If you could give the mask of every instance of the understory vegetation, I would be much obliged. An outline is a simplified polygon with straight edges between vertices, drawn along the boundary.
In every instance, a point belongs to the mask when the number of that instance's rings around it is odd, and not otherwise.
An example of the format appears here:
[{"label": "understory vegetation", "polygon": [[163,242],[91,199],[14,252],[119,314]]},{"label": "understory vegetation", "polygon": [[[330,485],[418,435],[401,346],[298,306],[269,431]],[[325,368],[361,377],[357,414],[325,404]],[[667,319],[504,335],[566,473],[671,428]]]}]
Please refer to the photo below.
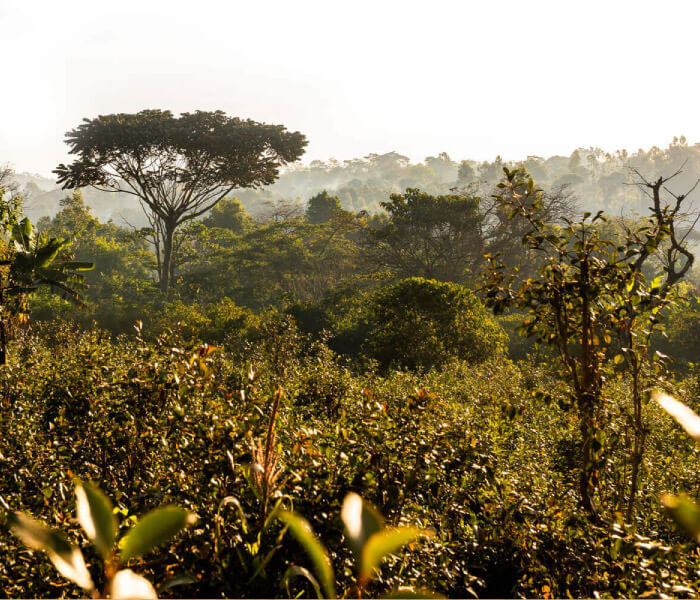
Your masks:
[{"label": "understory vegetation", "polygon": [[[1,197],[3,229],[0,297],[0,597],[44,597],[259,597],[697,597],[700,593],[700,510],[690,498],[700,498],[700,464],[691,411],[700,412],[700,316],[691,187],[681,171],[630,173],[650,207],[618,216],[581,209],[581,201],[559,186],[540,188],[525,167],[499,165],[499,182],[435,193],[409,186],[384,196],[377,212],[355,211],[330,191],[315,191],[302,214],[279,202],[267,216],[255,218],[213,178],[206,181],[217,200],[200,214],[196,205],[179,221],[159,211],[158,197],[147,202],[152,227],[134,229],[95,218],[79,190],[64,193],[59,211],[32,224],[21,213],[21,199],[9,190]],[[91,160],[113,156],[88,147],[81,161],[59,170],[77,186],[104,182]],[[305,144],[303,136],[265,125],[283,158],[295,159]],[[278,164],[270,162],[257,177],[236,175],[244,186],[275,181]],[[208,126],[240,127],[220,113],[185,115]],[[453,165],[465,187],[476,176],[467,161]],[[583,175],[597,166],[594,155],[586,168],[580,157],[567,165]],[[131,116],[136,130],[143,119],[166,118],[154,111]],[[662,392],[686,405],[653,401]]]},{"label": "understory vegetation", "polygon": [[[197,522],[162,551],[144,557],[137,567],[158,586],[180,582],[164,594],[189,597],[271,597],[284,595],[283,575],[292,562],[313,567],[281,524],[263,525],[272,503],[266,505],[249,471],[258,444],[263,443],[274,417],[276,477],[268,492],[308,519],[335,563],[340,595],[356,585],[338,517],[343,497],[352,490],[375,505],[391,523],[433,528],[435,536],[383,565],[369,594],[400,585],[414,585],[455,597],[553,596],[692,596],[697,590],[698,549],[662,511],[661,493],[682,491],[700,497],[698,453],[677,426],[654,404],[647,405],[650,433],[638,509],[631,523],[617,509],[624,491],[624,438],[628,433],[625,380],[613,382],[606,388],[608,457],[601,473],[601,503],[610,522],[593,526],[580,511],[576,495],[577,425],[566,409],[567,392],[547,365],[490,360],[477,365],[456,359],[428,373],[353,371],[325,345],[306,342],[287,329],[280,331],[279,345],[240,353],[184,345],[173,333],[152,342],[114,337],[99,330],[81,331],[67,325],[45,325],[19,338],[11,350],[23,362],[2,371],[1,501],[5,509],[20,509],[79,539],[74,523],[73,478],[93,480],[114,500],[121,528],[128,527],[135,516],[164,504],[176,504],[198,515]],[[77,593],[42,557],[28,554],[20,540],[8,534],[1,539],[0,591],[5,597],[73,595]],[[693,372],[677,382],[675,389],[689,405],[699,409],[700,374]],[[292,583],[294,593],[314,591],[300,580]],[[279,406],[273,416],[274,393],[283,384]]]}]

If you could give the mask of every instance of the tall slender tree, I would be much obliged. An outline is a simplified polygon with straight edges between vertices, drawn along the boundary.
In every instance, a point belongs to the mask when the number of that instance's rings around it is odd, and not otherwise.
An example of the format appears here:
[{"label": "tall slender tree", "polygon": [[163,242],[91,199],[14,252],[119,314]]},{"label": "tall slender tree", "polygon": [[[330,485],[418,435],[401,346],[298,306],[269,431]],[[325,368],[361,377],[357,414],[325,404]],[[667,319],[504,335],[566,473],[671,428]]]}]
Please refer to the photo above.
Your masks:
[{"label": "tall slender tree", "polygon": [[176,249],[175,235],[179,226],[206,213],[235,188],[248,188],[269,185],[276,180],[281,166],[300,158],[308,141],[300,132],[288,132],[284,126],[265,124],[228,116],[223,111],[183,113],[177,118],[170,111],[146,110],[133,114],[114,114],[88,119],[66,134],[66,142],[77,159],[69,165],[61,164],[54,170],[63,189],[91,186],[104,191],[128,193],[137,197],[151,224],[157,260],[160,288],[167,293],[173,276],[173,254]]},{"label": "tall slender tree", "polygon": [[[510,307],[529,311],[520,328],[521,332],[553,347],[557,353],[578,415],[581,439],[579,477],[579,490],[581,505],[594,522],[600,520],[600,477],[605,461],[607,416],[604,384],[607,373],[614,367],[625,369],[631,380],[631,443],[629,449],[630,474],[623,466],[625,480],[629,477],[630,489],[627,501],[627,519],[632,519],[648,429],[643,413],[644,387],[651,387],[659,367],[656,353],[649,351],[652,334],[662,315],[661,311],[673,305],[675,286],[688,272],[696,259],[685,241],[688,233],[697,223],[697,217],[688,225],[684,202],[699,182],[684,194],[673,194],[665,185],[681,172],[649,181],[636,171],[640,187],[652,201],[650,212],[644,219],[625,226],[624,235],[617,239],[608,236],[603,225],[607,220],[602,210],[592,217],[587,211],[576,221],[566,219],[563,226],[544,222],[540,208],[545,196],[525,169],[504,170],[505,176],[493,198],[514,218],[527,226],[521,242],[524,247],[540,255],[540,268],[527,278],[516,268],[507,266],[500,256],[488,256],[490,266],[484,273],[483,291],[488,305],[498,314]],[[613,365],[606,364],[607,357],[614,355]]]}]

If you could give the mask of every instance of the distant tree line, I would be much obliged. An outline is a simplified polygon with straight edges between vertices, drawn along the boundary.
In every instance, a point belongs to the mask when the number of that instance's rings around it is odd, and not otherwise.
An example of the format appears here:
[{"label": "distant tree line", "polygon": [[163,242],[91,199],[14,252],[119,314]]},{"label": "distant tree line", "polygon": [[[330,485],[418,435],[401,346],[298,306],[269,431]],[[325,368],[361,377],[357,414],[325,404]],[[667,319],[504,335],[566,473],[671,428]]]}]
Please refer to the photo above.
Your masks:
[{"label": "distant tree line", "polygon": [[[342,161],[313,161],[307,165],[293,163],[282,169],[276,182],[259,189],[236,189],[235,194],[253,218],[266,218],[272,207],[281,203],[298,207],[296,212],[303,212],[308,199],[325,190],[339,199],[342,207],[353,212],[378,213],[390,194],[404,191],[408,186],[432,194],[449,194],[453,188],[491,188],[501,179],[503,167],[526,167],[543,189],[554,191],[564,188],[582,199],[582,209],[594,212],[602,208],[613,214],[646,211],[644,194],[631,184],[630,168],[635,168],[651,178],[674,172],[683,164],[683,172],[672,184],[679,190],[688,187],[700,173],[700,145],[690,145],[682,135],[665,148],[653,147],[649,150],[606,152],[598,148],[579,148],[569,156],[538,157],[532,155],[521,161],[506,161],[498,157],[492,161],[454,160],[445,153],[425,158],[422,163],[411,163],[408,158],[395,152]],[[125,194],[110,194],[88,187],[83,189],[84,198],[101,220],[143,226],[148,224],[136,199]],[[34,219],[54,215],[64,194],[52,181],[21,174],[14,176],[25,197],[28,215]]]}]

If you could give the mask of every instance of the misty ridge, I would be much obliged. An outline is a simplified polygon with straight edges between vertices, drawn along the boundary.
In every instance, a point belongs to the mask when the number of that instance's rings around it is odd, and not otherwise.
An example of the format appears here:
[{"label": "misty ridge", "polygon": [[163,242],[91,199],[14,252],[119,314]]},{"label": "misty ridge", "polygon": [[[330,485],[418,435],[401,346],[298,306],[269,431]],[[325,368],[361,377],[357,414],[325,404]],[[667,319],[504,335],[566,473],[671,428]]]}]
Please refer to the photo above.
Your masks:
[{"label": "misty ridge", "polygon": [[[498,155],[493,161],[457,160],[444,153],[427,157],[421,162],[412,163],[407,156],[392,152],[339,161],[332,158],[326,161],[297,162],[286,167],[274,184],[258,189],[239,189],[233,194],[256,220],[263,221],[281,209],[288,214],[302,214],[309,198],[325,189],[339,198],[343,209],[356,213],[364,211],[372,215],[383,211],[380,205],[390,194],[416,188],[431,194],[442,194],[455,191],[468,194],[489,195],[503,174],[503,167],[525,166],[539,186],[546,190],[563,189],[576,198],[581,211],[603,210],[612,215],[643,213],[647,204],[644,194],[633,182],[632,169],[652,178],[682,170],[670,184],[673,189],[688,189],[700,176],[700,143],[690,144],[684,136],[674,137],[667,148],[652,147],[648,150],[606,152],[599,148],[578,148],[569,156],[529,156],[523,161],[502,160]],[[128,194],[103,192],[92,188],[83,188],[84,201],[101,221],[144,228],[148,223],[136,199]],[[15,173],[14,179],[25,200],[24,213],[34,220],[55,215],[66,192],[58,187],[55,181],[37,174]]]}]

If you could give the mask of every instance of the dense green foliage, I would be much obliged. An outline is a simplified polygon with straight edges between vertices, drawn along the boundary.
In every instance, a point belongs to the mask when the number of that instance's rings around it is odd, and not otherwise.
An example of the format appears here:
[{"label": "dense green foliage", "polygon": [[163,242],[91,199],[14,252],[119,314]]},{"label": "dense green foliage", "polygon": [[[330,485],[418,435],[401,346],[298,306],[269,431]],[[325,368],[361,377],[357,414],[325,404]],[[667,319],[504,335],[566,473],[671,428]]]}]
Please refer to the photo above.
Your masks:
[{"label": "dense green foliage", "polygon": [[418,278],[409,278],[382,290],[372,298],[365,347],[368,356],[376,360],[382,367],[405,368],[412,370],[423,369],[441,365],[452,358],[457,358],[473,363],[503,356],[505,335],[502,329],[484,309],[480,301],[468,290],[456,284],[444,283]]},{"label": "dense green foliage", "polygon": [[[179,229],[170,292],[160,292],[151,233],[95,218],[79,190],[62,200],[59,212],[36,223],[45,239],[72,238],[53,257],[62,265],[93,261],[82,310],[40,290],[25,302],[33,321],[16,328],[0,381],[0,597],[77,596],[85,590],[111,590],[120,571],[133,583],[145,577],[161,595],[177,597],[370,597],[435,593],[452,597],[697,597],[700,590],[699,544],[673,522],[689,497],[700,498],[700,465],[693,441],[649,396],[654,387],[672,393],[694,410],[700,409],[700,375],[695,334],[700,313],[692,262],[667,291],[662,273],[675,278],[670,218],[685,242],[692,237],[670,205],[647,217],[581,216],[566,193],[539,190],[524,170],[506,171],[500,188],[414,188],[427,169],[466,184],[490,172],[491,165],[454,164],[443,154],[416,169],[392,155],[367,160],[407,185],[384,195],[379,214],[361,213],[336,191],[318,195],[307,211],[274,203],[254,220],[233,197]],[[596,396],[595,436],[588,437],[573,375],[586,364]],[[54,568],[53,542],[66,557],[79,547],[90,574],[67,581]],[[591,475],[585,445],[595,446],[594,515],[581,503],[581,481]],[[150,511],[165,505],[178,506],[159,530]],[[13,512],[29,515],[66,536],[59,538]],[[147,529],[155,532],[148,540],[117,542]],[[665,155],[686,154],[696,151],[678,142]],[[566,327],[556,330],[558,305],[566,308]],[[480,274],[489,265],[503,275],[489,281]],[[561,167],[585,172],[581,156]],[[635,511],[628,510],[632,483]]]},{"label": "dense green foliage", "polygon": [[327,191],[323,190],[309,199],[305,213],[306,218],[310,223],[317,224],[328,222],[332,218],[334,213],[343,209],[337,197],[329,195]]},{"label": "dense green foliage", "polygon": [[[117,506],[121,527],[128,527],[134,516],[164,503],[175,503],[197,513],[199,522],[171,545],[133,565],[158,585],[181,574],[193,582],[167,590],[169,594],[192,596],[278,596],[283,574],[291,562],[312,567],[287,536],[260,576],[253,577],[260,559],[276,546],[281,529],[273,527],[256,543],[264,506],[246,481],[254,447],[251,440],[265,440],[275,387],[283,380],[285,392],[277,414],[276,445],[280,490],[310,522],[337,566],[348,560],[337,517],[342,499],[351,489],[374,503],[390,521],[434,528],[437,537],[382,567],[378,587],[415,583],[452,596],[564,595],[684,595],[677,586],[696,587],[696,551],[662,514],[660,493],[684,490],[699,497],[697,456],[690,441],[660,410],[649,404],[650,448],[637,518],[627,526],[613,514],[610,527],[593,526],[579,515],[574,494],[576,425],[558,405],[567,399],[553,372],[526,362],[519,367],[501,359],[476,366],[456,361],[421,376],[404,373],[351,373],[331,351],[282,330],[241,354],[184,347],[175,337],[164,337],[153,344],[51,326],[19,338],[12,353],[23,361],[2,371],[2,430],[14,432],[0,441],[3,475],[0,496],[4,505],[70,530],[73,476],[98,481]],[[39,556],[28,561],[19,539],[1,537],[0,585],[4,596],[56,595],[70,591]],[[698,409],[699,379],[693,374],[678,386],[688,404]],[[611,461],[604,472],[605,498],[614,499],[619,472]],[[246,530],[235,507],[224,508],[218,522],[219,503],[234,495],[247,519]],[[623,433],[627,424],[624,410],[611,414],[609,431]],[[340,591],[354,585],[353,575],[338,569]],[[609,389],[612,399],[624,394],[625,386],[615,382]]]},{"label": "dense green foliage", "polygon": [[388,222],[372,229],[369,236],[368,255],[371,262],[379,269],[384,269],[399,277],[419,276],[447,281],[466,281],[484,252],[484,240],[480,229],[486,219],[484,213],[479,211],[480,206],[479,197],[463,195],[446,195],[434,196],[416,189],[408,188],[405,194],[392,194],[389,201],[381,203],[388,216]]}]

